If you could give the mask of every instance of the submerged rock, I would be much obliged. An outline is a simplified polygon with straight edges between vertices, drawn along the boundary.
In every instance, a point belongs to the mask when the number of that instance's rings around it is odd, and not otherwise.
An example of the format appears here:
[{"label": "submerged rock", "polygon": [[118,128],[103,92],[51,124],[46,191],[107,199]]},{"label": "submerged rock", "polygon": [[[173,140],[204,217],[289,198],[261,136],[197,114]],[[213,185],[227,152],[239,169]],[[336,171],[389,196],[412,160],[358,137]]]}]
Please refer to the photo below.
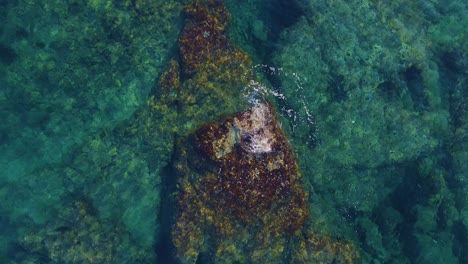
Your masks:
[{"label": "submerged rock", "polygon": [[[306,194],[300,183],[301,177],[294,155],[280,127],[272,105],[260,103],[245,111],[226,118],[220,122],[206,125],[197,130],[180,148],[178,161],[176,167],[181,177],[179,181],[181,188],[179,199],[180,213],[173,231],[174,242],[182,258],[188,263],[195,262],[200,252],[215,251],[214,257],[216,263],[229,263],[235,260],[259,263],[274,263],[283,259],[283,252],[287,247],[290,236],[303,225],[309,213],[306,201]],[[237,252],[228,253],[228,248],[237,248]]]},{"label": "submerged rock", "polygon": [[169,67],[167,74],[162,75],[163,90],[176,93],[178,110],[178,122],[181,122],[173,164],[177,184],[175,221],[171,234],[180,263],[309,263],[316,260],[323,260],[340,263],[351,263],[358,260],[358,253],[352,245],[307,231],[305,223],[309,215],[306,192],[301,183],[301,174],[293,152],[277,118],[275,107],[253,93],[247,101],[242,96],[249,83],[257,84],[251,70],[252,65],[248,56],[232,44],[224,35],[229,16],[221,0],[195,1],[185,9],[189,19],[179,39],[180,49],[180,85],[169,85],[177,82],[172,79],[174,66]]}]

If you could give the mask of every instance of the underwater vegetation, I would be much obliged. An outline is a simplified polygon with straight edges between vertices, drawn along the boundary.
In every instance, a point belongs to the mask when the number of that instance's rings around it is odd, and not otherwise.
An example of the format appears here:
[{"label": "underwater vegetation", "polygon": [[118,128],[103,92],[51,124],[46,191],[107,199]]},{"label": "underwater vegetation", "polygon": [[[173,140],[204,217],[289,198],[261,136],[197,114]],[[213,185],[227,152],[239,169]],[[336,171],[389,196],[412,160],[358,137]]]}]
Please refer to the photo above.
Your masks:
[{"label": "underwater vegetation", "polygon": [[420,263],[468,263],[468,88],[468,8],[464,0],[432,1],[193,0],[53,1],[14,0],[0,2],[0,57],[0,201],[0,263]]},{"label": "underwater vegetation", "polygon": [[64,154],[85,137],[104,127],[112,127],[131,116],[133,112],[145,102],[157,76],[164,72],[168,57],[168,49],[176,42],[181,21],[180,13],[183,3],[179,1],[90,1],[51,1],[20,0],[16,1],[2,1],[0,5],[2,22],[0,29],[0,98],[2,117],[0,146],[2,154],[0,161],[8,172],[10,180],[37,167],[52,162],[60,162]]},{"label": "underwater vegetation", "polygon": [[[241,7],[228,1],[234,19],[239,16],[243,18],[233,23],[245,31],[252,30],[252,25],[261,19],[264,33],[270,37],[263,45],[248,45],[255,35],[238,36],[239,43],[258,54],[269,54],[255,60],[275,70],[265,70],[265,74],[274,87],[287,98],[287,111],[312,112],[315,120],[317,146],[313,148],[304,143],[310,132],[307,126],[301,125],[285,127],[288,132],[306,183],[314,187],[308,194],[314,202],[310,204],[313,230],[325,230],[332,234],[343,234],[359,242],[364,263],[429,263],[433,262],[462,263],[468,260],[462,249],[467,247],[467,169],[460,161],[467,158],[466,130],[467,112],[467,82],[468,33],[460,27],[466,27],[467,7],[465,1],[391,1],[317,1],[299,0],[289,5],[281,1],[245,1]],[[270,17],[279,17],[275,12],[264,13],[273,7],[282,7],[284,17],[292,16],[282,23],[270,22]],[[245,9],[254,10],[246,15]],[[279,114],[288,116],[286,111]]]},{"label": "underwater vegetation", "polygon": [[2,61],[0,97],[2,101],[1,148],[2,173],[0,179],[0,199],[5,202],[0,206],[0,263],[150,263],[158,260],[154,247],[159,236],[161,175],[170,160],[173,146],[173,125],[177,113],[170,108],[170,99],[149,95],[169,58],[168,49],[177,39],[181,3],[174,1],[77,1],[64,2],[10,1],[1,7],[9,22],[2,25],[1,43],[17,55],[13,60]]},{"label": "underwater vegetation", "polygon": [[195,263],[199,254],[207,254],[211,251],[216,252],[212,262],[234,263],[236,261],[246,262],[267,263],[280,261],[287,245],[287,238],[303,225],[309,213],[306,201],[306,195],[300,183],[301,177],[292,151],[279,127],[272,106],[260,104],[245,112],[242,112],[217,124],[206,125],[196,131],[190,142],[194,142],[192,148],[182,148],[176,167],[182,176],[180,180],[181,192],[179,200],[181,211],[173,231],[174,242],[184,263]]},{"label": "underwater vegetation", "polygon": [[[174,167],[178,178],[177,211],[172,236],[179,260],[183,263],[277,263],[291,260],[292,254],[295,263],[326,262],[354,263],[358,261],[360,255],[351,243],[337,241],[311,232],[306,234],[304,226],[308,216],[307,196],[301,183],[301,174],[294,155],[276,117],[274,106],[265,102],[260,98],[253,99],[248,109],[233,113],[220,119],[212,117],[209,123],[203,125],[190,134],[177,140]],[[195,1],[185,9],[190,17],[179,39],[181,59],[185,79],[181,82],[179,94],[185,94],[184,89],[202,81],[200,89],[211,93],[210,97],[235,94],[240,97],[250,73],[250,59],[223,35],[229,15],[221,1],[212,0],[208,1]],[[201,97],[197,104],[205,109],[211,102]],[[300,248],[296,249],[296,243],[302,243]],[[218,86],[223,90],[218,92]]]}]

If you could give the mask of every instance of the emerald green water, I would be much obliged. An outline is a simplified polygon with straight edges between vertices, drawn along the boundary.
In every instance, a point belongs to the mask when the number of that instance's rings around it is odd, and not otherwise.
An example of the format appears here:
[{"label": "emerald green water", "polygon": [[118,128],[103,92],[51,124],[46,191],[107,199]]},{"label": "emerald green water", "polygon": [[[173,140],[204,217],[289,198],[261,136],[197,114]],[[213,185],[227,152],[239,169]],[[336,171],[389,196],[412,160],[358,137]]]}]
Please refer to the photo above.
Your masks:
[{"label": "emerald green water", "polygon": [[[312,231],[353,242],[360,251],[362,263],[468,263],[468,57],[468,11],[466,1],[314,1],[310,0],[236,1],[225,1],[232,16],[227,36],[253,59],[253,72],[266,84],[268,97],[278,110],[283,127],[296,154],[309,200],[310,216],[306,226]],[[182,9],[190,1],[104,1],[53,1],[17,0],[0,2],[0,251],[0,263],[176,263],[170,230],[173,223],[173,195],[177,187],[171,171],[177,137],[185,130],[195,129],[197,125],[182,120],[176,110],[159,105],[151,106],[155,114],[145,111],[150,96],[159,96],[158,80],[171,59],[178,56],[178,37],[185,21]]]}]

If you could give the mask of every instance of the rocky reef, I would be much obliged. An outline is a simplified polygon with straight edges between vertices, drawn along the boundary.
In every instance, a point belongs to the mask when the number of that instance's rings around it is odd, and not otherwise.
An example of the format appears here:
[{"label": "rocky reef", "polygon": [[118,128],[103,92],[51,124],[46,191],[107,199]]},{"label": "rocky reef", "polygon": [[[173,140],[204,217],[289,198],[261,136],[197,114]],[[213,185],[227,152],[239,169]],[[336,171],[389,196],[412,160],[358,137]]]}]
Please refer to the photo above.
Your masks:
[{"label": "rocky reef", "polygon": [[[129,119],[138,108],[145,104],[156,77],[162,73],[170,56],[168,50],[175,44],[181,25],[180,13],[184,1],[152,1],[128,0],[116,2],[104,0],[57,2],[40,2],[32,0],[1,1],[0,13],[4,22],[0,27],[0,102],[4,122],[0,126],[2,136],[0,140],[2,155],[0,163],[9,173],[8,177],[12,179],[45,164],[59,162],[72,147],[81,143],[83,139],[104,127],[113,127],[124,120]],[[28,149],[27,155],[23,155],[23,149]],[[7,141],[8,147],[3,146]]]},{"label": "rocky reef", "polygon": [[467,4],[462,1],[410,1],[214,0],[125,0],[47,1],[0,1],[0,16],[5,19],[0,28],[0,132],[0,262],[12,264],[41,263],[233,263],[468,263],[468,180],[468,103]]},{"label": "rocky reef", "polygon": [[180,213],[173,231],[173,238],[179,254],[186,263],[194,263],[200,253],[212,251],[216,253],[213,258],[214,263],[232,263],[236,261],[262,263],[276,262],[282,259],[289,237],[302,226],[309,214],[304,190],[301,184],[301,177],[292,151],[281,129],[271,105],[259,104],[246,111],[227,118],[218,123],[206,125],[196,131],[188,143],[190,147],[180,149],[178,161],[175,165],[181,178],[178,183],[181,187],[179,201]]},{"label": "rocky reef", "polygon": [[[177,41],[182,3],[177,1],[79,1],[42,3],[27,0],[0,3],[0,13],[7,18],[1,26],[0,48],[4,48],[0,57],[1,109],[5,122],[0,125],[2,155],[0,162],[3,173],[0,177],[0,197],[4,202],[0,207],[0,263],[155,263],[158,257],[154,249],[160,233],[161,176],[170,159],[174,142],[174,119],[177,115],[171,104],[171,96],[157,96],[149,91],[160,85],[154,81],[162,73],[169,58],[168,48]],[[12,49],[17,56],[5,61],[3,52]]]},{"label": "rocky reef", "polygon": [[[338,234],[346,234],[360,242],[364,263],[387,262],[410,263],[445,262],[454,263],[467,261],[467,254],[459,249],[467,247],[466,204],[467,168],[459,162],[467,156],[466,139],[466,96],[468,59],[467,34],[462,28],[467,26],[467,4],[463,1],[373,1],[298,1],[247,1],[240,4],[235,1],[227,1],[234,18],[237,31],[257,34],[237,34],[240,42],[258,55],[267,54],[255,60],[263,65],[268,79],[284,97],[278,100],[286,107],[278,112],[288,117],[289,112],[303,113],[303,118],[284,128],[290,135],[305,181],[315,188],[308,193],[314,203],[310,204],[313,229]],[[315,121],[315,148],[306,143],[311,131],[306,121],[306,112],[312,113]],[[263,42],[261,36],[267,34],[269,38]]]},{"label": "rocky reef", "polygon": [[[72,204],[68,204],[67,209],[61,212],[58,216],[55,228],[51,230],[47,229],[38,229],[34,234],[30,234],[24,237],[22,245],[28,252],[42,252],[42,260],[46,260],[49,263],[111,263],[124,260],[114,254],[121,241],[118,241],[121,237],[117,235],[118,231],[109,226],[104,226],[97,218],[92,215],[92,208],[85,201],[76,200]],[[24,258],[31,262],[41,259],[32,254]],[[62,221],[68,222],[71,225],[62,225]]]},{"label": "rocky reef", "polygon": [[[176,217],[172,232],[172,237],[180,262],[185,263],[279,263],[291,260],[291,250],[299,244],[303,245],[294,258],[295,263],[308,263],[313,260],[336,261],[343,263],[353,263],[359,259],[357,251],[352,245],[315,234],[305,235],[309,210],[306,191],[302,185],[302,178],[295,156],[281,127],[274,107],[263,98],[243,99],[242,94],[248,84],[258,85],[251,73],[248,56],[237,48],[224,36],[228,15],[222,1],[195,1],[186,8],[189,19],[179,39],[180,45],[181,84],[177,90],[182,99],[190,95],[202,109],[210,109],[210,101],[199,97],[200,91],[209,93],[208,97],[225,103],[238,98],[249,102],[239,105],[247,110],[240,111],[227,105],[228,112],[223,104],[218,105],[220,111],[227,113],[202,118],[198,128],[178,138],[174,164],[174,173],[177,177]],[[184,113],[186,108],[182,105],[178,114]],[[194,92],[193,85],[199,86]]]}]

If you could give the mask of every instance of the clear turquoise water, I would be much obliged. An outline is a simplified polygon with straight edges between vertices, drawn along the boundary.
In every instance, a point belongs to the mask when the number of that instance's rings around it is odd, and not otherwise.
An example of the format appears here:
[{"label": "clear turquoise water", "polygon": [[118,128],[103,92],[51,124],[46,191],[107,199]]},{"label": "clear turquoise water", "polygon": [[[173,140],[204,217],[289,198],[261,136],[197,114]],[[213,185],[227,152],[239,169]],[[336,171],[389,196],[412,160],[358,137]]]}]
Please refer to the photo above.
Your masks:
[{"label": "clear turquoise water", "polygon": [[[269,89],[270,99],[277,107],[285,131],[296,154],[310,202],[311,215],[307,225],[310,230],[353,242],[360,251],[363,263],[468,263],[468,51],[468,10],[465,1],[281,1],[225,1],[232,16],[228,37],[252,58],[255,71]],[[17,0],[0,2],[0,202],[0,263],[175,263],[170,229],[173,224],[173,193],[177,187],[171,171],[178,129],[189,127],[194,124],[179,124],[177,114],[169,109],[159,109],[158,115],[140,119],[151,95],[158,95],[157,81],[170,59],[177,55],[177,38],[185,22],[182,7],[189,1],[53,1]],[[207,263],[209,252],[196,263]]]}]

